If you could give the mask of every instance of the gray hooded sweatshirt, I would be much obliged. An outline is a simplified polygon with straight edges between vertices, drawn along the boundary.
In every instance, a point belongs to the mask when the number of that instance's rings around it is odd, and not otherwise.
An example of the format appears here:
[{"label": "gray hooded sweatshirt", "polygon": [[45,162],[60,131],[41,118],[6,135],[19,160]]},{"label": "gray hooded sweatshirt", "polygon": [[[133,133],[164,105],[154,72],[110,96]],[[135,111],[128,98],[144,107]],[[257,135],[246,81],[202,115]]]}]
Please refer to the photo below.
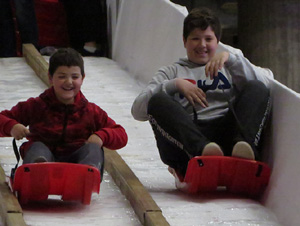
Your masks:
[{"label": "gray hooded sweatshirt", "polygon": [[148,120],[147,111],[148,102],[153,95],[160,92],[164,92],[172,97],[181,104],[192,117],[194,117],[192,105],[179,93],[175,83],[175,78],[183,78],[195,84],[205,92],[206,92],[206,99],[209,106],[205,108],[196,103],[195,109],[197,113],[197,119],[201,121],[209,121],[223,116],[228,110],[228,101],[234,97],[232,90],[233,90],[233,85],[238,89],[242,88],[246,81],[251,80],[260,80],[268,87],[273,75],[271,71],[251,64],[243,55],[241,51],[235,51],[235,53],[230,52],[228,60],[219,72],[217,77],[212,80],[205,75],[205,65],[199,65],[192,62],[185,58],[180,59],[179,61],[171,65],[160,68],[148,85],[138,96],[135,100],[131,109],[133,117],[137,120],[144,121]]}]

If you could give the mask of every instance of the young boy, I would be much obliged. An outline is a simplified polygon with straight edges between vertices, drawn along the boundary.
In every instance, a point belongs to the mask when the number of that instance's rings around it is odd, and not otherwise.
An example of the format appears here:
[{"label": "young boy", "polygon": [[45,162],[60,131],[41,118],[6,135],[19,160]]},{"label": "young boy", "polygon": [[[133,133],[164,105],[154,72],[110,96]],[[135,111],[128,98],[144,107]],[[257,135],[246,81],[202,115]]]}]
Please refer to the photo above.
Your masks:
[{"label": "young boy", "polygon": [[24,102],[20,102],[10,110],[5,110],[0,113],[0,136],[11,136],[18,140],[25,137],[29,140],[21,145],[20,149],[23,159],[23,163],[50,162],[56,161],[61,162],[67,162],[85,164],[97,167],[103,176],[104,154],[102,147],[104,146],[111,149],[119,149],[125,146],[127,142],[127,135],[123,127],[117,124],[99,107],[95,104],[88,101],[81,92],[81,86],[85,77],[83,60],[80,54],[71,48],[60,49],[52,55],[50,59],[48,76],[52,87],[44,91],[39,97],[31,98]]},{"label": "young boy", "polygon": [[195,156],[205,155],[230,156],[251,159],[259,159],[258,149],[261,133],[269,111],[269,90],[259,79],[267,83],[268,79],[261,73],[264,69],[252,65],[242,54],[216,51],[221,37],[221,26],[217,17],[209,9],[193,9],[184,21],[183,42],[188,56],[171,65],[161,68],[147,86],[134,101],[132,108],[132,115],[136,120],[149,121],[153,129],[162,161],[169,166],[169,171],[183,181],[189,159]]}]

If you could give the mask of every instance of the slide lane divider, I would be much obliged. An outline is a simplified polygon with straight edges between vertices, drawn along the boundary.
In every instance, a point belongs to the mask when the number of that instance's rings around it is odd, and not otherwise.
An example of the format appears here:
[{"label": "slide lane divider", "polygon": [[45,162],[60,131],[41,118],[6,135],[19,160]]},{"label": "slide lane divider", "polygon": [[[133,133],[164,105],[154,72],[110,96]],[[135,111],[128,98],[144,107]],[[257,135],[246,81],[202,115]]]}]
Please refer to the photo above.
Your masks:
[{"label": "slide lane divider", "polygon": [[2,224],[5,226],[26,226],[26,224],[23,218],[23,212],[21,207],[17,199],[11,191],[6,181],[6,176],[4,171],[2,167],[0,165],[0,213]]}]

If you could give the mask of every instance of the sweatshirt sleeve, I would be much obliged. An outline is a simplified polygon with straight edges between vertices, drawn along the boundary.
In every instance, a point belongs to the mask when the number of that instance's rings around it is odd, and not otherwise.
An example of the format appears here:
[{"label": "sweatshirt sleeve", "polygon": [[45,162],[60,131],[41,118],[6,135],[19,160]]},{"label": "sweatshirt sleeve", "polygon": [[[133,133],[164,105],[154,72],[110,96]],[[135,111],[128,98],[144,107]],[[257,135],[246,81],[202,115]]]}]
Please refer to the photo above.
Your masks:
[{"label": "sweatshirt sleeve", "polygon": [[267,68],[263,68],[255,65],[250,62],[243,54],[241,50],[232,47],[224,44],[223,43],[219,43],[219,47],[218,51],[228,51],[230,55],[228,60],[225,64],[230,73],[233,77],[233,79],[235,79],[234,77],[245,77],[247,81],[248,80],[258,80],[262,82],[268,87],[270,87],[271,82],[274,78],[274,76],[271,70]]},{"label": "sweatshirt sleeve", "polygon": [[95,134],[100,137],[103,142],[103,146],[107,148],[115,150],[124,147],[127,143],[128,139],[127,134],[124,128],[120,125],[115,123],[115,121],[110,118],[105,111],[104,111],[99,107],[95,105],[95,109],[96,115],[95,113],[96,130]]},{"label": "sweatshirt sleeve", "polygon": [[33,99],[35,98],[31,98],[24,102],[20,102],[16,105],[10,110],[5,110],[1,112],[0,113],[0,136],[3,137],[9,137],[11,136],[10,132],[13,126],[19,123],[23,124],[24,126],[28,126],[29,121],[30,119],[30,115],[34,115],[30,110],[29,106],[33,104],[35,100]]},{"label": "sweatshirt sleeve", "polygon": [[176,72],[176,68],[174,65],[170,65],[172,66],[163,67],[158,71],[152,79],[147,86],[136,98],[133,103],[131,110],[132,115],[135,119],[140,121],[144,121],[148,120],[147,111],[148,103],[151,97],[155,94],[160,92],[164,92],[170,95],[174,95],[177,91],[175,84]]},{"label": "sweatshirt sleeve", "polygon": [[17,121],[6,116],[7,111],[4,111],[0,113],[0,137],[9,137],[11,136],[10,132],[13,126],[19,123]]}]

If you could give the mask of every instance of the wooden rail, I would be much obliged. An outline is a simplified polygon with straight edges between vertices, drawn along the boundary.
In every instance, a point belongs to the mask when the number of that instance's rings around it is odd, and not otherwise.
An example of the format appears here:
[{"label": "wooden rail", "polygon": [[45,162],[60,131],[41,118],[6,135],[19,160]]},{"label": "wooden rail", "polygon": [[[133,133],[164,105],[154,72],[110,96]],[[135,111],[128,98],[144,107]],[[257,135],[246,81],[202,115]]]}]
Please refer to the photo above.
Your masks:
[{"label": "wooden rail", "polygon": [[26,226],[26,224],[23,218],[23,214],[21,206],[19,204],[17,199],[13,194],[8,186],[6,182],[6,176],[4,171],[1,166],[0,169],[0,213],[3,225],[6,226]]}]

